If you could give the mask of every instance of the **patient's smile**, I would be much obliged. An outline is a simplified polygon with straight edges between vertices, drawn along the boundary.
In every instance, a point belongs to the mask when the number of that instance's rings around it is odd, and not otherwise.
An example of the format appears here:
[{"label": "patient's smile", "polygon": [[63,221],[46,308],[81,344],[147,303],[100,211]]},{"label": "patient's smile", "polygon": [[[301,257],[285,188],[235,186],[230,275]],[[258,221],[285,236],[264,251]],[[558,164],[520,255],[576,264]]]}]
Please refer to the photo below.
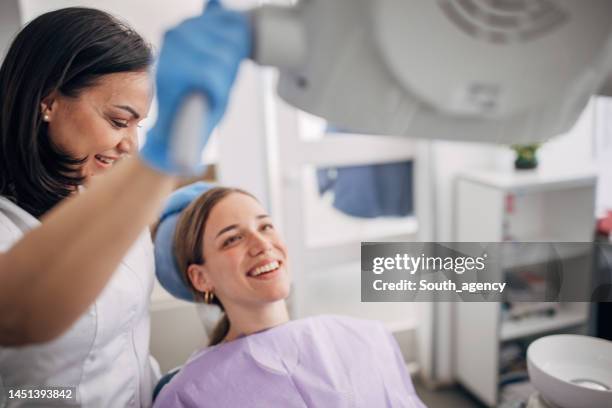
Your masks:
[{"label": "patient's smile", "polygon": [[252,269],[247,273],[248,276],[253,277],[258,277],[263,274],[269,274],[274,271],[275,271],[280,268],[280,262],[276,260],[272,261]]}]

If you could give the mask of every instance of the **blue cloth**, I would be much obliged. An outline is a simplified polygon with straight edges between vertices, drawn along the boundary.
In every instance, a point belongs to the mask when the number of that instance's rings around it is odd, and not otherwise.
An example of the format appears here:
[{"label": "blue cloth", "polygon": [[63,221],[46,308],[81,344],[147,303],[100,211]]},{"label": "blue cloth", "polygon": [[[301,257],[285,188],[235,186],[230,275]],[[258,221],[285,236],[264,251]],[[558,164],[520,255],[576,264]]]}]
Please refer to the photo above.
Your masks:
[{"label": "blue cloth", "polygon": [[382,407],[425,408],[415,391],[397,343],[382,323],[337,316],[319,316],[293,321],[205,349],[193,356],[170,382],[162,388],[154,404],[154,408],[254,407]]},{"label": "blue cloth", "polygon": [[342,167],[338,168],[325,168],[317,170],[317,177],[320,195],[330,190],[334,193],[333,206],[346,214],[357,217],[369,218],[389,216],[406,216],[413,213],[413,161],[375,165]]},{"label": "blue cloth", "polygon": [[156,88],[158,104],[158,116],[154,127],[148,132],[146,142],[141,152],[142,159],[151,166],[161,171],[173,174],[188,174],[195,173],[202,169],[185,169],[173,160],[170,153],[173,123],[181,104],[185,97],[192,93],[201,93],[207,98],[208,112],[202,112],[206,117],[206,128],[201,130],[202,134],[199,140],[199,151],[203,150],[213,129],[221,119],[226,109],[231,88],[237,74],[240,63],[250,55],[252,45],[250,19],[246,14],[226,9],[216,0],[211,0],[202,15],[185,21],[165,34],[156,73]]},{"label": "blue cloth", "polygon": [[171,294],[180,299],[188,301],[194,301],[193,294],[178,268],[173,249],[173,240],[177,222],[181,212],[185,208],[194,200],[202,194],[215,186],[204,182],[196,182],[175,191],[168,199],[161,215],[154,241],[155,269],[157,278],[162,286]]}]

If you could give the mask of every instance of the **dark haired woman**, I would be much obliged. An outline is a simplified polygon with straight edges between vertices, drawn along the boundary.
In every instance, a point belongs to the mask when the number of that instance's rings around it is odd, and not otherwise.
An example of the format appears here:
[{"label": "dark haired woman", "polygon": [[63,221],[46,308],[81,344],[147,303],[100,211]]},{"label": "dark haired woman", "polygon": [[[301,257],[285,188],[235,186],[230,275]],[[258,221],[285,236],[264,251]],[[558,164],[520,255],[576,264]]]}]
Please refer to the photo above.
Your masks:
[{"label": "dark haired woman", "polygon": [[[209,110],[199,145],[203,148],[207,135],[222,116],[240,61],[248,55],[250,46],[248,20],[241,14],[227,10],[213,1],[202,16],[188,20],[166,34],[157,71],[158,118],[141,151],[137,154],[137,125],[148,113],[152,92],[148,71],[152,59],[150,49],[137,33],[104,12],[83,8],[68,8],[47,13],[31,21],[15,38],[0,69],[0,405],[4,397],[9,406],[62,404],[95,407],[150,406],[155,374],[149,355],[149,327],[148,304],[153,278],[152,247],[146,226],[154,220],[165,196],[172,190],[177,174],[198,172],[178,165],[169,150],[173,143],[173,119],[184,97],[192,91],[206,95]],[[70,399],[24,400],[8,390],[53,386],[75,387]]]}]

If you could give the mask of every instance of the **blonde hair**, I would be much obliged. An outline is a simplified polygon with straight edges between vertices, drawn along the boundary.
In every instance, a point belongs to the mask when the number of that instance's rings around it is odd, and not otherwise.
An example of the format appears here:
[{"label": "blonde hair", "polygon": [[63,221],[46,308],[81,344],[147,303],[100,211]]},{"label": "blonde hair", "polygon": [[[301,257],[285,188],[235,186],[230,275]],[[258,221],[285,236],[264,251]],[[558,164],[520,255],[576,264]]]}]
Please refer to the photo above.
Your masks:
[{"label": "blonde hair", "polygon": [[[233,193],[238,193],[246,195],[255,199],[253,195],[241,189],[224,187],[216,187],[207,191],[195,200],[180,213],[173,239],[173,251],[181,276],[194,295],[195,301],[204,302],[204,294],[194,287],[187,273],[188,267],[193,264],[203,264],[205,260],[203,254],[203,237],[207,221],[213,208],[224,198]],[[230,323],[226,313],[224,313],[221,319],[214,328],[209,345],[215,345],[223,341],[229,330]],[[224,307],[216,295],[211,303],[218,306],[225,312]]]}]

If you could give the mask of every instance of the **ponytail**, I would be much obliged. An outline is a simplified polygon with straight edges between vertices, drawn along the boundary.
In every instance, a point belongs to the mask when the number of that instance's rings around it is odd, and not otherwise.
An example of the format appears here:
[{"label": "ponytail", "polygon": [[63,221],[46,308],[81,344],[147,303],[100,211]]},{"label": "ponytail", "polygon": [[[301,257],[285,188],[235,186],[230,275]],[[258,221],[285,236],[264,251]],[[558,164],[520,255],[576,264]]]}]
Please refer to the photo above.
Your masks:
[{"label": "ponytail", "polygon": [[230,326],[230,323],[226,313],[224,312],[222,317],[216,325],[212,332],[211,339],[208,346],[213,346],[218,344],[222,342],[228,334]]}]

